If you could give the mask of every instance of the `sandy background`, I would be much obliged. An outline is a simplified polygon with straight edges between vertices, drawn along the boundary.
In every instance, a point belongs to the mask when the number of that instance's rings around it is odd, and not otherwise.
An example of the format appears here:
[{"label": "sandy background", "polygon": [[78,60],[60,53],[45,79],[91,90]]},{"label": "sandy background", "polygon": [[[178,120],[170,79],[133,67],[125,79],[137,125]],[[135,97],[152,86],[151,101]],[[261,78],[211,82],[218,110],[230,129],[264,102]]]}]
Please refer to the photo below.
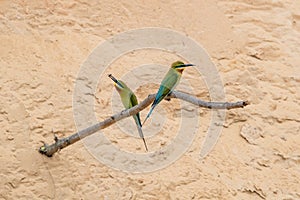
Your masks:
[{"label": "sandy background", "polygon": [[[0,122],[2,133],[0,137],[0,199],[300,199],[300,73],[300,2],[291,0],[206,1],[202,0],[186,1],[100,1],[77,0],[61,1],[5,1],[0,1],[0,30],[1,34],[0,81]],[[203,45],[208,52],[219,71],[224,84],[228,101],[249,100],[252,104],[243,109],[229,110],[221,137],[212,152],[204,160],[199,160],[199,152],[205,136],[210,117],[210,111],[205,109],[196,109],[201,117],[199,130],[191,147],[180,159],[167,168],[149,174],[129,174],[112,169],[100,163],[89,153],[80,141],[48,159],[36,152],[42,141],[52,142],[54,133],[61,137],[68,136],[76,131],[73,116],[72,104],[73,84],[80,66],[98,44],[113,35],[129,29],[154,26],[173,29],[185,33]],[[122,63],[131,66],[152,62],[168,66],[176,58],[172,55],[141,52],[123,58]],[[132,152],[144,152],[142,141],[121,134],[118,125],[113,125],[106,134],[117,145]],[[108,80],[95,96],[97,103],[97,116],[101,119],[113,113],[110,106],[113,87]],[[162,133],[148,139],[150,149],[158,149],[172,141],[172,131],[165,125]],[[204,83],[200,82],[194,93],[201,99],[209,100],[209,94]],[[156,90],[155,85],[147,87],[149,91],[137,88],[137,95],[140,100]],[[171,114],[179,102],[175,101],[161,103]],[[112,65],[111,72],[120,77],[125,72],[115,69]],[[184,77],[193,81],[193,70],[184,73]],[[175,126],[179,116],[173,115],[174,119],[169,121],[169,126]],[[101,116],[101,109],[106,112]]]}]

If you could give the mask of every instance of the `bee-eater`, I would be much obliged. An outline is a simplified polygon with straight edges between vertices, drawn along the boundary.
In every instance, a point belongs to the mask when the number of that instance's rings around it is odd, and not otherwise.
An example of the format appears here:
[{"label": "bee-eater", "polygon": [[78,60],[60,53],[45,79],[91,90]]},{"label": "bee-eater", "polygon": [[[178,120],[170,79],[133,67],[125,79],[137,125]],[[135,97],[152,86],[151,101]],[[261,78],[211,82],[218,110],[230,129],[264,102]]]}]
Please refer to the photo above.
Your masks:
[{"label": "bee-eater", "polygon": [[[110,74],[108,75],[115,83],[115,87],[121,98],[121,100],[125,108],[128,109],[138,104],[138,103],[137,99],[135,95],[132,91],[123,81],[119,80],[118,80]],[[139,135],[143,140],[146,150],[147,152],[148,150],[147,146],[142,130],[142,126],[139,113],[138,113],[132,117],[134,118],[134,119],[138,129]]]},{"label": "bee-eater", "polygon": [[181,61],[175,61],[171,66],[171,67],[168,72],[165,76],[161,83],[161,84],[157,93],[154,101],[151,106],[151,108],[146,118],[143,123],[144,124],[148,118],[149,118],[153,111],[156,106],[168,95],[172,92],[179,82],[182,75],[183,70],[184,72],[185,67],[194,66],[193,64],[185,64]]}]

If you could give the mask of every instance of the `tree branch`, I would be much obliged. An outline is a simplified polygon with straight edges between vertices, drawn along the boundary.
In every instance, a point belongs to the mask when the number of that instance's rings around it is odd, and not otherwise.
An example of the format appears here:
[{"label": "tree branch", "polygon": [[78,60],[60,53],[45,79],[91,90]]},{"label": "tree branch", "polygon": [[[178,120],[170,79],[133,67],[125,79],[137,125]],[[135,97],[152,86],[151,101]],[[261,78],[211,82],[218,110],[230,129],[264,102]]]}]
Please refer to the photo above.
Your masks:
[{"label": "tree branch", "polygon": [[[120,120],[136,114],[144,109],[150,105],[154,100],[156,94],[151,94],[143,101],[139,104],[131,108],[114,115],[107,119],[103,121],[93,125],[74,134],[70,136],[60,139],[56,138],[54,143],[50,145],[44,143],[44,145],[39,148],[39,152],[49,157],[52,157],[54,153],[90,135],[115,123]],[[177,91],[173,91],[171,94],[166,97],[166,99],[177,98],[191,103],[201,107],[212,109],[225,109],[242,108],[250,103],[246,101],[241,101],[233,103],[223,102],[209,102],[203,101],[187,94],[182,92]]]}]

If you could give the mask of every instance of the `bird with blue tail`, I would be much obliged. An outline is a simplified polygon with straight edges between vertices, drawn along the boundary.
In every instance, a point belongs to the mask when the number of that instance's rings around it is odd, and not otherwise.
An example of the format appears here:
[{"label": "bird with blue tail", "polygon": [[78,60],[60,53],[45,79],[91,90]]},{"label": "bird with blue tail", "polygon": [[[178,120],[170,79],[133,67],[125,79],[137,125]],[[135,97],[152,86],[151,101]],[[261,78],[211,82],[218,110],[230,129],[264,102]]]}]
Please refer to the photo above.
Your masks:
[{"label": "bird with blue tail", "polygon": [[[128,109],[135,106],[136,105],[138,105],[137,97],[136,96],[132,91],[123,81],[119,80],[118,80],[111,74],[107,75],[115,82],[115,87],[121,98],[122,103],[125,108]],[[142,129],[142,126],[139,113],[135,114],[137,115],[133,115],[133,117],[137,126],[138,131],[139,135],[143,140],[146,151],[148,151],[148,149],[144,136]]]},{"label": "bird with blue tail", "polygon": [[177,61],[175,62],[174,62],[162,81],[153,103],[152,104],[150,110],[145,119],[143,123],[144,124],[150,116],[152,113],[155,107],[168,95],[173,91],[178,84],[182,75],[182,73],[186,67],[192,66],[196,66],[193,64],[185,64],[181,61]]}]

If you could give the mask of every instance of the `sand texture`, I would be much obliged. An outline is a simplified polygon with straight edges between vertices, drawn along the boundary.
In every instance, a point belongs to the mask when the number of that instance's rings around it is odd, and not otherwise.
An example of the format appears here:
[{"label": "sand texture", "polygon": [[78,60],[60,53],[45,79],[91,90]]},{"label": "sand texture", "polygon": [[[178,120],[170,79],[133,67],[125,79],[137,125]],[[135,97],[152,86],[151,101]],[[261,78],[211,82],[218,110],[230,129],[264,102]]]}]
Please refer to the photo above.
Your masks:
[{"label": "sand texture", "polygon": [[[0,94],[0,124],[2,132],[0,139],[0,199],[143,199],[147,200],[162,199],[300,199],[300,17],[300,0],[241,0],[139,1],[117,1],[73,0],[63,1],[35,0],[31,1],[11,0],[1,0],[0,5]],[[54,133],[59,137],[66,137],[77,131],[75,126],[72,100],[75,80],[82,64],[98,45],[110,37],[128,30],[145,27],[160,27],[175,30],[185,34],[199,43],[206,49],[217,68],[224,85],[227,101],[247,100],[252,104],[242,109],[228,110],[221,135],[216,145],[207,157],[200,159],[199,154],[210,123],[211,111],[193,106],[187,105],[184,109],[189,111],[186,117],[200,116],[199,123],[192,145],[178,160],[168,167],[154,172],[133,174],[113,169],[95,159],[81,142],[72,145],[49,158],[37,153],[43,141],[51,144]],[[134,89],[140,101],[150,93],[155,93],[161,78],[172,62],[179,58],[172,53],[141,50],[121,57],[112,63],[106,71],[120,77],[137,66],[149,63],[156,63],[166,67],[157,76],[157,84],[148,85]],[[159,134],[147,138],[149,150],[158,150],[171,143],[180,119],[179,100],[163,101],[160,106],[168,118]],[[136,132],[132,119],[127,119],[109,127],[103,132],[112,143],[121,149],[132,152],[145,153],[143,143],[137,138],[122,134],[121,128],[124,124]],[[116,95],[112,82],[104,74],[98,89],[94,95],[96,115],[100,121],[116,112],[112,108],[112,95]],[[204,100],[210,100],[209,91],[204,82],[196,71],[192,69],[184,72],[183,77],[190,82],[194,88],[193,95]],[[156,120],[153,127],[145,126],[145,131],[161,126],[160,121]],[[154,73],[150,68],[143,71],[143,79]],[[141,115],[143,120],[147,113],[147,108]],[[184,90],[184,83],[177,88]]]}]

